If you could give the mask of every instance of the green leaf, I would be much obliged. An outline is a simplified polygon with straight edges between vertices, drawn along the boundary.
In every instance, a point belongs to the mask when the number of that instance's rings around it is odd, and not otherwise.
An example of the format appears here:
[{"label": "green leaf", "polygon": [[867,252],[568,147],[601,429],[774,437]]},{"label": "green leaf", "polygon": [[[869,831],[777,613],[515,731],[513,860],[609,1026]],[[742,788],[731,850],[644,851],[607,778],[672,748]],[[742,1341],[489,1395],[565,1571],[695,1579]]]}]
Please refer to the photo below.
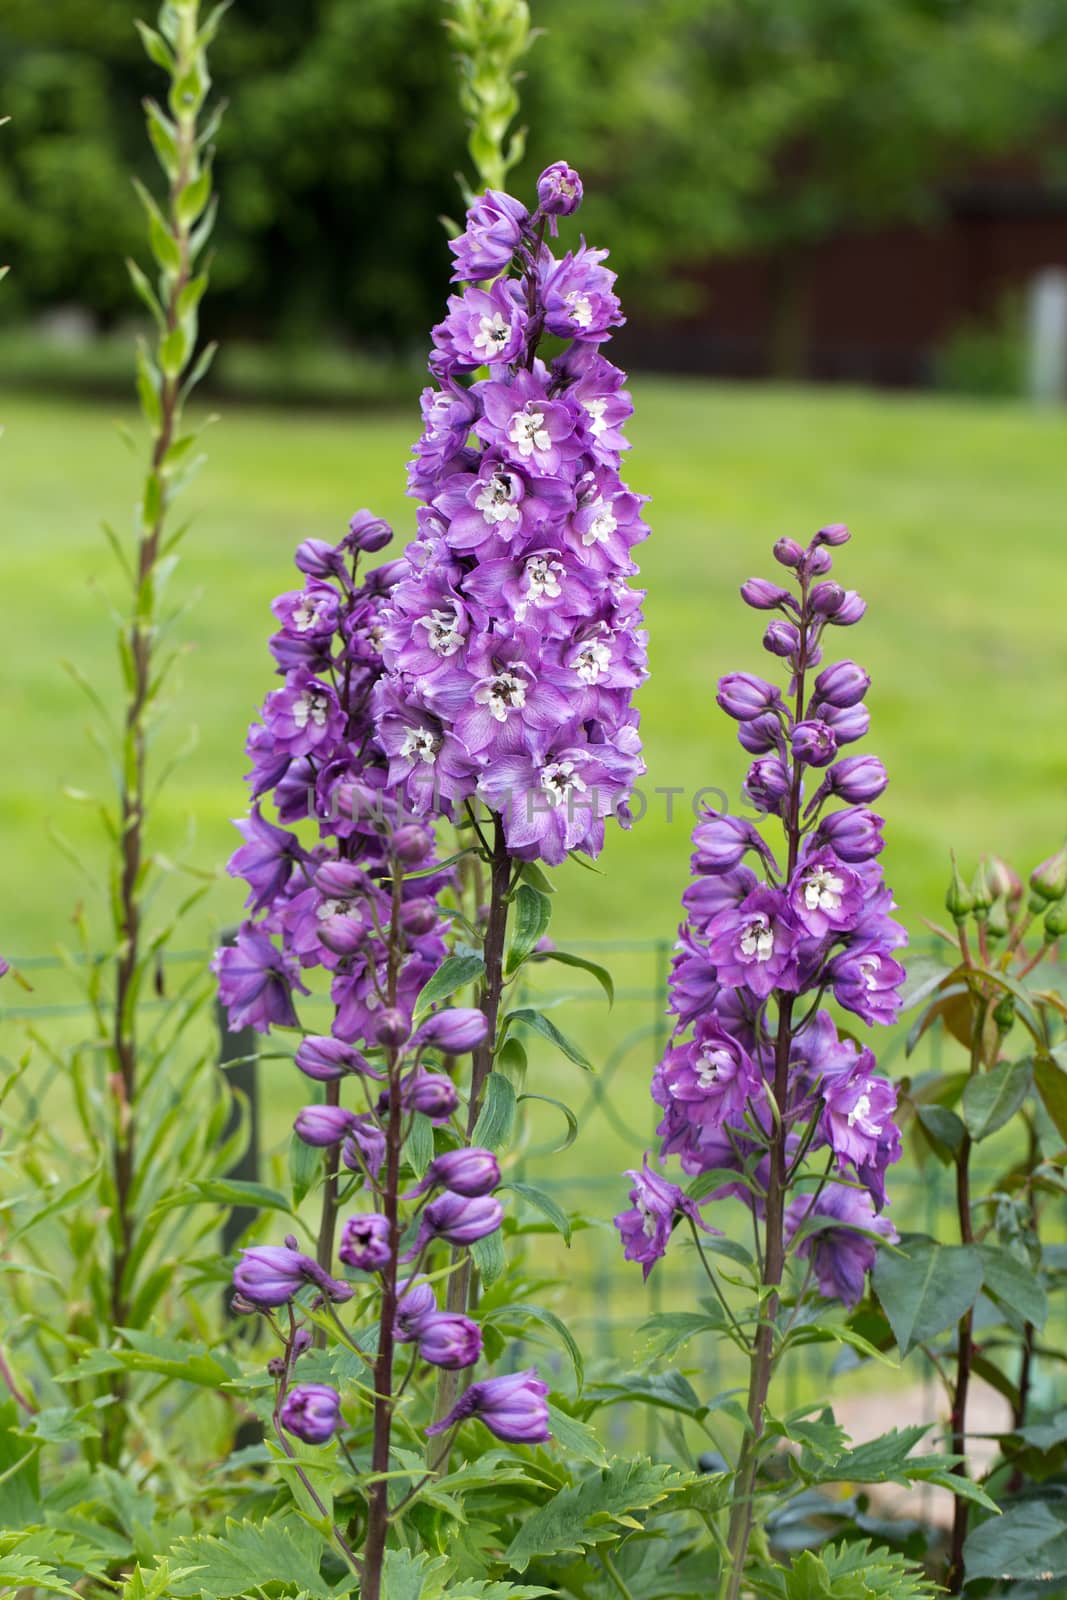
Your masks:
[{"label": "green leaf", "polygon": [[572,1109],[563,1102],[552,1097],[533,1093],[523,1093],[518,1098],[520,1103],[528,1101],[535,1101],[549,1105],[560,1111],[566,1120],[568,1131],[563,1143],[552,1147],[547,1152],[542,1149],[541,1153],[558,1154],[570,1148],[576,1140],[579,1130],[578,1120]]},{"label": "green leaf", "polygon": [[772,1568],[758,1568],[748,1576],[753,1590],[761,1600],[936,1600],[944,1592],[916,1566],[900,1553],[879,1547],[872,1548],[868,1540],[798,1552],[788,1566],[776,1565]]},{"label": "green leaf", "polygon": [[152,61],[170,75],[174,67],[174,58],[168,46],[159,34],[139,19],[134,19],[134,24],[140,35],[146,53]]},{"label": "green leaf", "polygon": [[416,1176],[420,1179],[424,1177],[429,1166],[434,1157],[434,1143],[433,1124],[424,1114],[417,1112],[413,1114],[410,1132],[404,1146],[404,1154]]},{"label": "green leaf", "polygon": [[581,1352],[570,1330],[558,1315],[549,1309],[525,1301],[493,1308],[484,1319],[486,1325],[496,1325],[508,1329],[521,1331],[528,1322],[536,1322],[552,1330],[564,1345],[571,1359],[578,1391],[580,1394],[584,1378],[584,1365]]},{"label": "green leaf", "polygon": [[962,1102],[963,1119],[973,1140],[977,1143],[1004,1126],[1021,1106],[1031,1086],[1033,1077],[1031,1060],[1026,1059],[1013,1063],[1003,1063],[986,1072],[970,1077],[963,1091]]},{"label": "green leaf", "polygon": [[522,1182],[510,1182],[500,1187],[512,1190],[525,1202],[541,1212],[564,1239],[567,1246],[571,1244],[572,1233],[570,1219],[568,1215],[550,1195],[538,1187]]},{"label": "green leaf", "polygon": [[206,1347],[184,1340],[163,1339],[135,1329],[120,1329],[128,1347],[92,1350],[68,1372],[62,1375],[61,1382],[78,1381],[84,1377],[123,1371],[150,1372],[216,1390],[236,1377],[236,1367],[230,1356],[212,1354]]},{"label": "green leaf", "polygon": [[474,1242],[469,1248],[471,1257],[482,1279],[483,1284],[488,1287],[503,1275],[506,1268],[506,1261],[501,1233],[499,1227],[495,1232]]},{"label": "green leaf", "polygon": [[555,886],[537,862],[526,862],[521,869],[522,880],[546,895],[555,894]]},{"label": "green leaf", "polygon": [[132,258],[126,258],[126,265],[135,291],[150,313],[160,329],[165,327],[165,317],[157,297],[146,275]]},{"label": "green leaf", "polygon": [[279,1191],[257,1182],[242,1180],[210,1179],[191,1182],[175,1192],[165,1195],[153,1208],[158,1212],[170,1209],[206,1204],[215,1204],[236,1207],[249,1207],[280,1211],[287,1215],[292,1215],[292,1207],[286,1196]]},{"label": "green leaf", "polygon": [[551,900],[546,894],[524,882],[519,885],[513,899],[513,912],[510,941],[505,960],[505,973],[509,976],[514,974],[534,949],[545,933],[551,919]]},{"label": "green leaf", "polygon": [[1029,1265],[1019,1259],[1006,1247],[993,1244],[984,1244],[979,1247],[982,1258],[985,1290],[1009,1311],[1017,1313],[1023,1322],[1031,1323],[1039,1330],[1044,1327],[1048,1314],[1048,1302],[1045,1290]]},{"label": "green leaf", "polygon": [[484,961],[481,955],[469,953],[449,956],[426,983],[417,998],[414,1014],[416,1020],[420,1020],[434,1005],[449,997],[457,990],[481,977],[484,972]]},{"label": "green leaf", "polygon": [[488,1148],[494,1152],[504,1150],[510,1144],[514,1127],[517,1103],[515,1091],[509,1079],[502,1072],[494,1071],[489,1074],[485,1084],[482,1106],[471,1137],[472,1145]]},{"label": "green leaf", "polygon": [[585,1424],[560,1409],[550,1401],[548,1405],[550,1429],[554,1440],[566,1453],[599,1466],[608,1466],[609,1457],[594,1431]]},{"label": "green leaf", "polygon": [[917,1118],[935,1153],[947,1165],[960,1151],[966,1131],[964,1123],[956,1113],[946,1107],[935,1105],[919,1105],[916,1112]]},{"label": "green leaf", "polygon": [[321,1577],[319,1569],[323,1543],[305,1524],[286,1524],[276,1517],[261,1523],[227,1520],[223,1537],[203,1534],[178,1540],[169,1554],[176,1572],[170,1583],[173,1594],[179,1597],[209,1595],[218,1600],[259,1592],[265,1581],[279,1581],[317,1600],[329,1600],[334,1591],[330,1583]]},{"label": "green leaf", "polygon": [[879,1250],[872,1274],[872,1285],[893,1331],[902,1355],[906,1355],[912,1348],[953,1326],[973,1305],[981,1289],[983,1276],[981,1254],[972,1246],[946,1246],[920,1236],[905,1236],[900,1252]]},{"label": "green leaf", "polygon": [[695,1337],[703,1333],[720,1331],[725,1321],[725,1313],[716,1306],[717,1315],[706,1312],[680,1312],[655,1314],[640,1325],[637,1332],[649,1338],[647,1353],[650,1360],[669,1360]]},{"label": "green leaf", "polygon": [[934,994],[945,980],[957,969],[949,966],[939,959],[926,955],[912,955],[907,963],[907,978],[901,993],[901,1010],[906,1011],[912,1009]]},{"label": "green leaf", "polygon": [[610,1007],[614,1002],[614,982],[609,971],[600,964],[566,951],[558,950],[551,950],[537,954],[533,959],[537,962],[553,961],[571,968],[583,970],[594,977],[604,992]]},{"label": "green leaf", "polygon": [[1035,1083],[1042,1102],[1061,1138],[1067,1143],[1067,1073],[1056,1061],[1039,1056],[1033,1063]]},{"label": "green leaf", "polygon": [[297,1210],[323,1170],[323,1151],[311,1146],[294,1133],[290,1135],[288,1165],[292,1196],[292,1210]]},{"label": "green leaf", "polygon": [[565,1057],[589,1072],[596,1070],[581,1050],[575,1045],[541,1012],[532,1008],[521,1008],[508,1014],[504,1021],[505,1030],[511,1025],[517,1023],[527,1026],[555,1045]]},{"label": "green leaf", "polygon": [[547,1503],[526,1516],[505,1557],[520,1574],[535,1559],[581,1552],[600,1543],[617,1540],[628,1530],[641,1527],[634,1516],[662,1503],[696,1481],[692,1474],[684,1473],[666,1464],[640,1459],[619,1461],[571,1487],[563,1489]]},{"label": "green leaf", "polygon": [[969,1535],[964,1546],[964,1557],[968,1579],[993,1579],[1002,1582],[1057,1582],[1067,1578],[1067,1521],[1045,1502],[1035,1501],[1010,1508],[1001,1515],[982,1524]]},{"label": "green leaf", "polygon": [[675,1370],[662,1373],[636,1371],[623,1374],[612,1380],[601,1379],[586,1386],[583,1399],[604,1406],[627,1402],[648,1404],[654,1407],[676,1411],[701,1421],[709,1408],[702,1404],[687,1379]]}]

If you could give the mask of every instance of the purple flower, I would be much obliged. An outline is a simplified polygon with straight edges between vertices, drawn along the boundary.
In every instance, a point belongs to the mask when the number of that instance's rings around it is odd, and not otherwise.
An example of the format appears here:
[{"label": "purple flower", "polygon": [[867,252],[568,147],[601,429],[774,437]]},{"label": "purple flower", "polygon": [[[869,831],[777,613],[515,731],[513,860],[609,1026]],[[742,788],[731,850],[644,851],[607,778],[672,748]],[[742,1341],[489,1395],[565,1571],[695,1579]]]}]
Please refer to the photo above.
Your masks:
[{"label": "purple flower", "polygon": [[721,982],[733,986],[747,986],[758,998],[765,998],[775,988],[795,991],[798,981],[797,956],[799,933],[785,896],[781,891],[759,887],[746,897],[737,909],[720,912],[710,922],[708,930],[708,951]]},{"label": "purple flower", "polygon": [[389,524],[366,509],[361,509],[350,518],[349,531],[343,543],[345,548],[370,553],[378,552],[392,541],[393,531]]},{"label": "purple flower", "polygon": [[823,1127],[827,1141],[842,1163],[846,1162],[859,1169],[877,1162],[887,1125],[891,1123],[896,1107],[896,1089],[888,1080],[873,1075],[874,1060],[870,1050],[862,1049],[849,1072],[828,1076],[822,1083],[824,1106]]},{"label": "purple flower", "polygon": [[352,1171],[366,1173],[372,1180],[378,1176],[385,1158],[386,1143],[384,1134],[372,1115],[364,1113],[352,1118],[342,1149],[342,1162]]},{"label": "purple flower", "polygon": [[653,1081],[653,1097],[668,1111],[662,1131],[679,1120],[706,1127],[719,1128],[725,1121],[743,1117],[747,1101],[761,1086],[760,1077],[750,1057],[737,1039],[731,1037],[712,1015],[699,1017],[693,1040],[669,1050],[657,1069]]},{"label": "purple flower", "polygon": [[476,281],[493,277],[507,266],[522,241],[524,229],[529,220],[529,213],[521,203],[500,191],[488,190],[484,195],[476,199],[467,213],[465,233],[448,243],[456,259],[453,281]]},{"label": "purple flower", "polygon": [[342,1424],[339,1394],[329,1385],[310,1383],[297,1385],[288,1391],[283,1402],[280,1417],[282,1427],[289,1433],[309,1444],[322,1444],[328,1441]]},{"label": "purple flower", "polygon": [[651,1170],[647,1151],[642,1170],[626,1173],[634,1181],[629,1193],[632,1208],[619,1214],[613,1219],[623,1241],[625,1259],[642,1263],[643,1275],[646,1281],[654,1265],[665,1253],[675,1221],[683,1215],[704,1228],[695,1204],[685,1196],[681,1188]]},{"label": "purple flower", "polygon": [[464,1369],[475,1364],[482,1353],[482,1334],[477,1324],[464,1315],[445,1312],[433,1312],[420,1320],[417,1335],[420,1356],[431,1365],[450,1370]]},{"label": "purple flower", "polygon": [[905,968],[875,943],[852,945],[833,960],[827,970],[833,984],[834,996],[841,1005],[858,1015],[870,1025],[891,1025],[896,1019],[902,1003],[900,989],[906,977]]},{"label": "purple flower", "polygon": [[433,1014],[425,1020],[416,1033],[415,1044],[436,1047],[448,1054],[464,1054],[478,1047],[485,1039],[488,1027],[487,1019],[481,1010],[472,1008],[454,1008]]},{"label": "purple flower", "polygon": [[694,828],[692,837],[695,850],[692,860],[693,872],[715,874],[732,871],[749,851],[754,850],[766,857],[769,853],[763,839],[751,823],[741,818],[708,810]]},{"label": "purple flower", "polygon": [[529,372],[519,369],[510,380],[485,379],[476,386],[484,409],[484,416],[475,426],[479,435],[500,449],[515,467],[551,477],[580,452],[580,442],[575,436],[575,415],[567,405],[549,398],[545,383]]},{"label": "purple flower", "polygon": [[577,252],[570,252],[557,263],[546,253],[541,268],[541,288],[543,296],[545,327],[548,332],[564,338],[573,338],[594,344],[609,337],[610,329],[624,322],[619,302],[613,291],[616,274],[602,265],[608,254],[607,250],[591,249],[583,243]]},{"label": "purple flower", "polygon": [[242,1251],[242,1258],[234,1270],[233,1285],[238,1294],[254,1305],[267,1308],[287,1304],[306,1284],[313,1284],[331,1301],[342,1302],[352,1297],[350,1287],[332,1278],[312,1259],[287,1245],[283,1246],[259,1246]]},{"label": "purple flower", "polygon": [[448,1120],[460,1105],[458,1093],[450,1078],[441,1073],[430,1072],[420,1068],[412,1071],[405,1076],[400,1085],[400,1104],[403,1111],[417,1111],[435,1121]]},{"label": "purple flower", "polygon": [[881,834],[882,818],[865,807],[852,807],[823,817],[815,836],[818,844],[831,847],[841,859],[853,865],[865,862],[882,851],[885,842]]},{"label": "purple flower", "polygon": [[449,297],[447,318],[433,330],[434,344],[449,360],[454,370],[474,370],[483,365],[493,366],[513,360],[523,348],[527,319],[525,307],[506,280],[499,280],[487,291],[472,287],[465,290],[462,295]]},{"label": "purple flower", "polygon": [[877,1242],[867,1235],[876,1234],[889,1243],[897,1242],[897,1230],[888,1218],[876,1215],[870,1196],[866,1191],[838,1183],[830,1183],[814,1203],[809,1195],[799,1197],[786,1208],[786,1239],[791,1244],[805,1219],[832,1219],[841,1225],[823,1227],[804,1238],[797,1247],[797,1256],[811,1259],[820,1292],[826,1297],[839,1299],[851,1310],[864,1294],[866,1275],[875,1262]]},{"label": "purple flower", "polygon": [[551,1438],[547,1402],[548,1386],[540,1380],[535,1369],[531,1368],[515,1374],[492,1378],[472,1384],[447,1416],[426,1430],[427,1435],[434,1436],[445,1432],[464,1420],[474,1417],[483,1422],[495,1436],[509,1443],[524,1444],[542,1443]]},{"label": "purple flower", "polygon": [[740,591],[742,599],[754,609],[765,610],[787,607],[796,610],[795,601],[787,589],[768,580],[754,577],[743,584]]},{"label": "purple flower", "polygon": [[877,757],[870,755],[852,756],[834,763],[827,773],[825,782],[829,791],[850,804],[863,804],[877,799],[887,787],[888,779],[884,765]]},{"label": "purple flower", "polygon": [[834,732],[826,723],[810,720],[795,724],[790,737],[792,753],[799,763],[813,767],[824,767],[834,759],[837,747]]},{"label": "purple flower", "polygon": [[382,1269],[390,1260],[390,1226],[387,1218],[381,1214],[371,1213],[350,1217],[344,1224],[338,1254],[341,1261],[357,1270],[372,1272]]},{"label": "purple flower", "polygon": [[332,748],[343,731],[344,719],[334,693],[329,686],[301,668],[287,675],[285,687],[268,695],[263,711],[264,720],[274,740],[275,747],[291,756],[313,755]]},{"label": "purple flower", "polygon": [[227,869],[232,876],[245,878],[251,888],[246,903],[254,912],[266,908],[282,895],[290,881],[294,866],[307,856],[295,835],[270,823],[262,817],[259,807],[254,805],[248,818],[235,820],[234,825],[247,842],[231,856]]},{"label": "purple flower", "polygon": [[273,943],[268,935],[249,922],[240,928],[235,945],[222,947],[211,962],[211,969],[219,978],[219,998],[227,1011],[231,1032],[248,1025],[259,1033],[268,1033],[271,1027],[296,1027],[300,1024],[291,1000],[293,987],[305,994],[309,992],[299,979],[296,967]]},{"label": "purple flower", "polygon": [[839,859],[831,849],[824,848],[806,853],[798,865],[788,888],[789,904],[796,920],[811,937],[821,939],[829,933],[852,929],[859,920],[865,897],[865,888],[860,875]]},{"label": "purple flower", "polygon": [[789,772],[784,762],[776,755],[758,758],[750,767],[743,786],[744,792],[758,810],[772,814],[780,814],[791,787]]},{"label": "purple flower", "polygon": [[540,211],[551,217],[571,215],[579,208],[583,197],[583,186],[579,174],[563,160],[552,164],[542,171],[536,185]]}]

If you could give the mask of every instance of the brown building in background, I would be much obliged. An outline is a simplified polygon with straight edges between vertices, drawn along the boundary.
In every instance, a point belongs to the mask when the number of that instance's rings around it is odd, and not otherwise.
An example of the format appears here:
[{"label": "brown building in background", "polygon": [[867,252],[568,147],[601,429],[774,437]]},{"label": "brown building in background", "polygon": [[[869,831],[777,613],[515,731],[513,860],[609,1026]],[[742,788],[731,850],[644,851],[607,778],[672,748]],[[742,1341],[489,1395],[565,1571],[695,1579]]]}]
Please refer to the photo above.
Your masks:
[{"label": "brown building in background", "polygon": [[756,256],[717,259],[685,277],[699,303],[676,320],[643,321],[638,315],[625,331],[625,358],[646,369],[743,377],[776,375],[894,386],[924,386],[935,380],[939,354],[962,327],[995,327],[1011,297],[1023,308],[1028,284],[1049,267],[1067,270],[1067,188],[1053,188],[1021,172],[976,176],[945,194],[941,216],[930,225],[900,224],[881,231],[841,235],[812,247],[791,285],[784,333],[781,276],[771,258]]}]

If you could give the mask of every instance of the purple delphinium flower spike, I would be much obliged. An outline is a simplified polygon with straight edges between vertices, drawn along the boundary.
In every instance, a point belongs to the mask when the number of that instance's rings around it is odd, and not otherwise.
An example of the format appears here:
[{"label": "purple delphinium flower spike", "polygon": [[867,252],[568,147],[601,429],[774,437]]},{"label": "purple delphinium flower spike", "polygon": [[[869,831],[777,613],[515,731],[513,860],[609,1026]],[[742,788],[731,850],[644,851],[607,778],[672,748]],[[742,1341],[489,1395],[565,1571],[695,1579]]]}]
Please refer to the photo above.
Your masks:
[{"label": "purple delphinium flower spike", "polygon": [[[627,799],[644,768],[632,696],[647,675],[639,594],[627,585],[636,571],[631,550],[646,534],[641,505],[618,475],[630,407],[623,374],[599,352],[622,317],[603,251],[582,245],[558,260],[543,239],[582,202],[581,179],[561,161],[541,173],[534,215],[509,197],[491,192],[473,203],[462,238],[451,242],[463,291],[449,299],[448,314],[435,330],[430,370],[437,384],[422,395],[423,431],[410,469],[410,492],[420,503],[417,539],[406,549],[404,574],[392,588],[382,638],[386,675],[373,694],[391,779],[416,814],[453,814],[458,804],[479,798],[501,818],[511,854],[557,864],[572,849],[595,855],[602,846],[606,817],[628,825]],[[570,342],[549,365],[536,352],[544,332]]]},{"label": "purple delphinium flower spike", "polygon": [[[716,1186],[753,1206],[762,1225],[776,1230],[776,1261],[813,1201],[803,1194],[784,1211],[786,1185],[809,1156],[828,1162],[814,1212],[842,1225],[804,1238],[797,1250],[808,1257],[822,1291],[855,1305],[876,1248],[867,1234],[896,1237],[884,1217],[886,1173],[901,1152],[894,1086],[877,1072],[873,1053],[839,1034],[828,1000],[872,1026],[896,1019],[905,972],[895,953],[906,940],[876,858],[883,848],[882,818],[869,809],[889,781],[882,762],[868,754],[839,754],[867,732],[869,673],[854,660],[821,663],[827,628],[858,622],[864,602],[829,579],[832,550],[847,542],[848,530],[836,523],[820,531],[806,549],[790,538],[778,541],[774,556],[790,574],[796,593],[772,580],[751,579],[741,587],[742,600],[758,612],[779,612],[763,631],[766,654],[786,674],[784,687],[753,672],[730,672],[719,682],[718,705],[737,722],[739,743],[754,758],[743,787],[765,822],[707,811],[693,828],[693,880],[682,898],[686,913],[671,974],[669,1008],[676,1020],[674,1036],[652,1079],[664,1156],[677,1155],[686,1174],[736,1170],[740,1181]],[[627,1258],[642,1262],[645,1272],[664,1253],[683,1192],[648,1169],[631,1190],[633,1209],[616,1218]],[[774,1219],[767,1182],[775,1162]],[[773,848],[763,836],[769,823],[778,835]]]}]

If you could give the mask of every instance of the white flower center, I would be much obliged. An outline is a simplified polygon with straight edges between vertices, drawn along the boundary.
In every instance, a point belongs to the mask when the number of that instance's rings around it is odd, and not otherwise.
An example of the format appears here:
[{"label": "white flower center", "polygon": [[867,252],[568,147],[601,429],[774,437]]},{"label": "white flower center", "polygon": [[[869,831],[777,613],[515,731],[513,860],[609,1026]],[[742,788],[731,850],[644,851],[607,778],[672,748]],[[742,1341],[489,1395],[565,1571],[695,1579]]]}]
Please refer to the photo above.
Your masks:
[{"label": "white flower center", "polygon": [[565,569],[561,563],[553,561],[543,556],[534,556],[527,560],[524,571],[525,588],[529,599],[535,603],[539,603],[546,599],[557,599],[562,591],[559,579],[564,573]]},{"label": "white flower center", "polygon": [[384,627],[380,624],[374,624],[369,628],[367,636],[370,645],[377,653],[381,653],[384,647]]},{"label": "white flower center", "polygon": [[602,542],[609,538],[617,528],[618,524],[617,520],[607,505],[601,502],[585,532],[582,536],[582,543],[587,546]]},{"label": "white flower center", "polygon": [[433,653],[445,657],[452,655],[462,646],[463,639],[458,627],[458,616],[454,608],[451,613],[444,610],[434,609],[429,616],[419,618],[416,624],[427,629],[427,644]]},{"label": "white flower center", "polygon": [[480,318],[478,331],[473,342],[473,348],[484,360],[491,361],[502,347],[506,345],[511,335],[511,328],[501,312],[496,310],[492,316],[484,315]]},{"label": "white flower center", "polygon": [[705,1049],[695,1067],[695,1071],[699,1088],[710,1090],[718,1086],[723,1076],[729,1076],[729,1069],[732,1065],[732,1060],[728,1053],[721,1049]]},{"label": "white flower center", "polygon": [[298,730],[303,731],[310,725],[320,728],[325,726],[328,714],[328,702],[325,696],[311,691],[303,691],[294,702],[292,709],[293,722]]},{"label": "white flower center", "polygon": [[492,716],[499,722],[506,722],[509,712],[514,709],[520,709],[525,705],[526,682],[513,673],[501,672],[494,678],[482,684],[474,691],[475,702],[487,706]]},{"label": "white flower center", "polygon": [[475,509],[481,513],[483,520],[492,525],[497,525],[508,522],[518,524],[522,517],[513,493],[513,481],[510,475],[505,473],[495,473],[479,491],[474,500]]},{"label": "white flower center", "polygon": [[882,1130],[881,1125],[877,1125],[870,1122],[871,1105],[870,1095],[863,1093],[857,1099],[852,1109],[848,1112],[847,1121],[849,1128],[853,1128],[858,1122],[868,1135],[876,1136],[881,1134]]},{"label": "white flower center", "polygon": [[606,671],[611,661],[611,647],[602,641],[592,641],[582,646],[572,666],[580,681],[586,684],[596,684],[602,671]]},{"label": "white flower center", "polygon": [[542,790],[546,793],[553,808],[558,808],[573,791],[585,792],[587,786],[575,770],[574,763],[569,761],[548,764],[542,769],[540,781]]},{"label": "white flower center", "polygon": [[845,882],[828,868],[822,867],[812,872],[805,881],[803,894],[805,907],[810,911],[819,910],[827,912],[836,912],[840,910]]},{"label": "white flower center", "polygon": [[635,1204],[635,1208],[642,1217],[642,1234],[649,1239],[654,1238],[657,1228],[657,1219],[642,1196],[638,1195]]},{"label": "white flower center", "polygon": [[316,909],[316,918],[320,921],[325,921],[335,916],[346,913],[350,908],[351,902],[336,898],[329,898],[323,900]]},{"label": "white flower center", "polygon": [[745,926],[740,939],[740,952],[748,959],[754,959],[760,963],[770,960],[774,949],[774,935],[766,917],[761,915]]},{"label": "white flower center", "polygon": [[860,959],[859,965],[865,987],[868,992],[877,989],[880,966],[879,959],[875,956],[867,956]]},{"label": "white flower center", "polygon": [[292,621],[298,632],[305,632],[318,621],[323,607],[323,603],[304,596],[294,609],[292,615]]},{"label": "white flower center", "polygon": [[582,405],[590,417],[589,429],[594,438],[599,438],[606,429],[607,425],[604,416],[607,405],[607,399],[598,397],[582,401]]},{"label": "white flower center", "polygon": [[400,753],[403,758],[415,758],[426,764],[434,764],[440,741],[426,728],[409,728],[405,734]]},{"label": "white flower center", "polygon": [[584,329],[589,327],[593,320],[593,309],[590,297],[578,291],[573,291],[565,296],[565,300],[570,309],[570,318],[578,327]]},{"label": "white flower center", "polygon": [[551,436],[544,424],[544,412],[534,409],[516,412],[512,417],[508,435],[509,440],[517,446],[520,454],[525,457],[532,456],[535,451],[546,452],[551,449]]}]

